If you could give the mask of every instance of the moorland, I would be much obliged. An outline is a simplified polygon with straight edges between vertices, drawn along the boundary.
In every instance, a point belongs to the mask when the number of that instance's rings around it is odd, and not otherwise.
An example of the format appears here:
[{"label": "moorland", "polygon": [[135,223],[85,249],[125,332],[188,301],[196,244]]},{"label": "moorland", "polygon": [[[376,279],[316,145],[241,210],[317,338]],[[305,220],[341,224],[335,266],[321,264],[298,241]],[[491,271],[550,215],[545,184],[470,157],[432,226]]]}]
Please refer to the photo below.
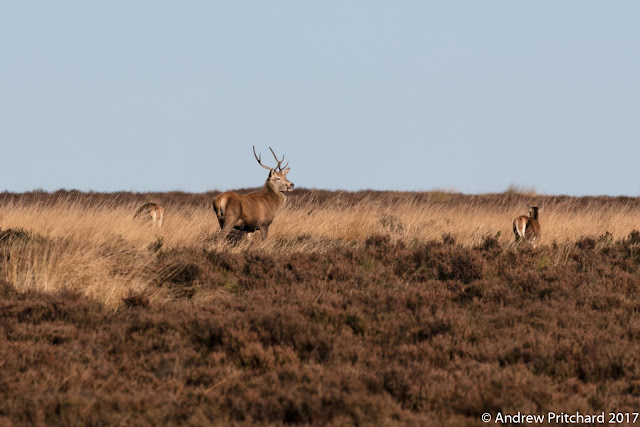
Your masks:
[{"label": "moorland", "polygon": [[[640,199],[625,197],[569,197],[510,191],[498,194],[467,195],[450,192],[344,192],[296,189],[273,223],[267,241],[252,236],[232,242],[215,239],[219,227],[210,205],[217,193],[88,193],[69,191],[0,194],[0,424],[126,425],[293,424],[318,425],[481,425],[482,413],[564,413],[637,412],[640,399],[640,220]],[[542,238],[537,246],[513,242],[512,220],[533,205],[541,205]],[[132,216],[140,205],[151,200],[165,206],[166,214],[161,232]]]}]

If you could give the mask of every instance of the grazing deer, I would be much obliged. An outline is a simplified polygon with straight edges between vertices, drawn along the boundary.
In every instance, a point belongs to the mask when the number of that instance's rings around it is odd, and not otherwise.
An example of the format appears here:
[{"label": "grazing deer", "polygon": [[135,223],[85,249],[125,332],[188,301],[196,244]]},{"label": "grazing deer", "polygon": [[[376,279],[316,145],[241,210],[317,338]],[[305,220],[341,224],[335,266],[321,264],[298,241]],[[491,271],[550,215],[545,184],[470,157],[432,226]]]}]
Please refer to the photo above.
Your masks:
[{"label": "grazing deer", "polygon": [[152,227],[159,230],[161,229],[162,223],[164,216],[165,211],[163,207],[156,203],[146,203],[137,210],[134,216],[136,218],[143,216],[150,217],[152,220]]},{"label": "grazing deer", "polygon": [[254,192],[244,195],[229,191],[218,195],[213,202],[213,208],[220,224],[222,235],[226,237],[232,229],[247,232],[261,231],[263,240],[267,238],[268,230],[278,210],[282,207],[286,200],[285,192],[292,191],[294,184],[285,177],[289,173],[288,162],[284,167],[280,166],[284,160],[284,155],[280,161],[273,150],[269,148],[278,164],[274,169],[262,164],[261,155],[257,155],[253,146],[253,153],[259,165],[269,171],[268,177],[261,191]]},{"label": "grazing deer", "polygon": [[539,207],[536,206],[529,209],[529,216],[519,216],[514,220],[513,227],[516,242],[521,239],[529,240],[534,246],[541,236],[541,229],[538,221],[539,215]]}]

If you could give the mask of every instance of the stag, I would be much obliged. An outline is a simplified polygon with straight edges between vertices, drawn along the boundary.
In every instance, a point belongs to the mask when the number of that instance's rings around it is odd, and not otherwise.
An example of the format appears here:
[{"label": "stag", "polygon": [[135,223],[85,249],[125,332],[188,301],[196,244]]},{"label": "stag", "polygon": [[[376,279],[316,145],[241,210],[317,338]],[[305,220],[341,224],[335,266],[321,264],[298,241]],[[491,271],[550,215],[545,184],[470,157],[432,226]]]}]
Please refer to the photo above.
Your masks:
[{"label": "stag", "polygon": [[289,173],[288,162],[283,168],[284,155],[280,161],[274,151],[269,147],[277,163],[277,167],[273,168],[264,165],[261,160],[261,155],[257,155],[254,146],[253,153],[259,165],[270,171],[262,190],[243,195],[230,191],[225,192],[217,196],[213,202],[213,207],[220,225],[222,236],[226,237],[232,229],[244,232],[250,232],[261,231],[263,240],[267,238],[269,228],[278,210],[282,207],[286,200],[286,192],[293,190],[294,184],[285,177]]}]

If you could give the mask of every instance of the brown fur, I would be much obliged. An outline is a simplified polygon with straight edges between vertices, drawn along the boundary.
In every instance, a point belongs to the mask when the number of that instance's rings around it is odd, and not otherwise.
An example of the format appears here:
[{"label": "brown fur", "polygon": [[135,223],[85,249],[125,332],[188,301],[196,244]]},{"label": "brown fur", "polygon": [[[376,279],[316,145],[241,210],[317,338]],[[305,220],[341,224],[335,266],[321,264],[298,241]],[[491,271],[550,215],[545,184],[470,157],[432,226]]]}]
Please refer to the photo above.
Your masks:
[{"label": "brown fur", "polygon": [[165,211],[163,207],[156,203],[146,203],[137,210],[133,218],[137,218],[142,216],[146,216],[152,219],[152,224],[153,228],[161,229]]},{"label": "brown fur", "polygon": [[513,229],[515,236],[515,240],[518,241],[522,238],[534,244],[541,238],[541,228],[538,220],[539,214],[539,207],[532,207],[529,211],[529,216],[519,216],[514,220]]},{"label": "brown fur", "polygon": [[256,155],[256,159],[262,167],[270,170],[269,175],[261,191],[251,193],[243,195],[230,191],[218,195],[213,202],[213,208],[220,224],[222,235],[226,237],[232,229],[249,232],[261,231],[263,239],[267,238],[269,227],[278,211],[286,201],[285,191],[292,191],[294,184],[285,177],[290,169],[277,170],[282,161],[278,161],[276,169],[269,168],[262,165],[260,158]]}]

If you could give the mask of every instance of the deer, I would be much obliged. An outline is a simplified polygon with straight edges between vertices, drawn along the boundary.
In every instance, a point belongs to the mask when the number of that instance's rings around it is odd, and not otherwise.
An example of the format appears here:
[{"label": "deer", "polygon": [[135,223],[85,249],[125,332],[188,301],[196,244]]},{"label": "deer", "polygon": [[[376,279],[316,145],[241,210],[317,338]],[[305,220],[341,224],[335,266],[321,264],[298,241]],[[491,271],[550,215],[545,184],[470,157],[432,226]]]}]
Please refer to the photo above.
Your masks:
[{"label": "deer", "polygon": [[213,208],[219,222],[222,236],[227,237],[232,229],[243,232],[252,232],[261,231],[262,239],[266,240],[269,228],[276,214],[286,201],[286,192],[292,191],[295,185],[285,177],[289,173],[288,162],[283,166],[284,154],[280,161],[270,146],[269,148],[277,163],[276,167],[272,168],[263,164],[260,155],[257,154],[253,145],[253,154],[259,165],[265,169],[269,170],[269,174],[261,190],[242,195],[232,191],[225,192],[217,196],[213,202]]},{"label": "deer", "polygon": [[152,227],[160,231],[161,229],[165,211],[163,207],[156,203],[146,203],[139,208],[136,212],[133,218],[138,218],[144,216],[152,218]]},{"label": "deer", "polygon": [[517,242],[521,239],[528,240],[535,246],[537,241],[541,238],[541,230],[539,222],[539,207],[535,206],[529,209],[529,216],[520,216],[515,219],[513,223],[513,229],[515,237],[515,241]]}]

